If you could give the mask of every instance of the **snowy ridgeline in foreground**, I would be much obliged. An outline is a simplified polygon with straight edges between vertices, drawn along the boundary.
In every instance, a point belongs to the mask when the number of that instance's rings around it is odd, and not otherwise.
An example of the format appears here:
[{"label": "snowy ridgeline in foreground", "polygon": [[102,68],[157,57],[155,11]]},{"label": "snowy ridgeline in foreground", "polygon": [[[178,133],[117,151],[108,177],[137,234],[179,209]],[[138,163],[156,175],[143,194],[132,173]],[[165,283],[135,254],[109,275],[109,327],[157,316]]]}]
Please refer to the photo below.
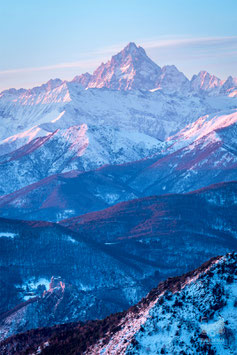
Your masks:
[{"label": "snowy ridgeline in foreground", "polygon": [[160,284],[157,290],[153,290],[139,305],[127,313],[117,325],[117,331],[111,333],[111,339],[106,335],[107,344],[103,345],[103,338],[90,348],[88,353],[109,354],[187,354],[235,354],[237,346],[236,330],[237,318],[237,254],[232,253],[215,259],[208,265],[202,267],[180,278],[168,279],[164,284]]},{"label": "snowy ridgeline in foreground", "polygon": [[[0,219],[0,229],[3,235],[18,235],[14,238],[0,238],[2,277],[4,287],[0,288],[0,307],[2,311],[0,329],[0,337],[5,338],[17,333],[40,327],[47,327],[58,324],[104,318],[111,314],[127,309],[137,302],[161,281],[173,276],[182,274],[197,267],[210,258],[230,252],[236,248],[237,182],[218,184],[192,193],[148,197],[121,203],[107,209],[65,220],[60,223]],[[54,282],[60,276],[62,282],[48,284],[53,275]],[[79,205],[81,200],[76,195]]]},{"label": "snowy ridgeline in foreground", "polygon": [[235,354],[237,346],[236,332],[237,312],[237,253],[232,253],[222,257],[213,258],[194,271],[180,277],[170,278],[166,281],[161,283],[136,305],[132,307],[127,311],[110,316],[103,320],[89,322],[85,325],[77,323],[65,325],[44,329],[33,330],[27,333],[14,336],[5,340],[1,345],[1,349],[6,355],[10,354],[17,349],[19,354],[41,352],[45,354],[74,353],[113,355],[124,354],[134,355],[157,354],[204,354],[212,355]]}]

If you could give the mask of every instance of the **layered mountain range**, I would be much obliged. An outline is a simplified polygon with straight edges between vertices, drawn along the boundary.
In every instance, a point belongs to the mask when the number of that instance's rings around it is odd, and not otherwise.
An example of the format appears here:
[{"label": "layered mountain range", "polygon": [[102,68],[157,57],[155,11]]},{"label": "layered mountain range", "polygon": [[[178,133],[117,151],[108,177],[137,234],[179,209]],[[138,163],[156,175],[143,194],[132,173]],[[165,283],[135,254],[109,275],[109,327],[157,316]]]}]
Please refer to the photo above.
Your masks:
[{"label": "layered mountain range", "polygon": [[[140,197],[173,193],[183,193],[204,187],[214,183],[220,183],[226,181],[232,181],[237,179],[237,159],[236,132],[237,110],[233,109],[218,114],[208,115],[200,118],[175,135],[170,137],[166,142],[157,144],[153,151],[153,156],[125,164],[113,165],[107,165],[98,169],[85,172],[83,168],[62,174],[54,174],[0,198],[1,216],[13,218],[38,219],[56,221],[105,208],[116,203]],[[50,153],[46,160],[43,147],[27,155],[2,164],[2,186],[7,192],[11,192],[15,187],[38,179],[47,175],[51,168],[51,175],[57,164],[60,169],[64,156],[52,163],[62,150],[62,146],[54,152],[55,144],[51,147]],[[88,153],[81,157],[74,158],[73,164],[78,167],[85,157],[89,165]],[[42,152],[42,156],[34,160],[28,158]],[[135,152],[139,145],[130,151]],[[73,150],[69,150],[70,154],[75,154]],[[122,159],[121,153],[118,157]],[[39,166],[36,164],[42,162]]]},{"label": "layered mountain range", "polygon": [[193,75],[191,81],[173,65],[167,65],[162,68],[151,60],[147,55],[143,48],[131,42],[120,52],[105,64],[103,63],[96,69],[92,75],[88,73],[75,77],[72,81],[79,83],[85,88],[108,88],[116,90],[161,90],[170,93],[180,92],[183,93],[193,92],[198,93],[202,92],[214,95],[221,94],[233,97],[237,95],[237,79],[230,76],[224,81],[215,76],[205,71],[200,71],[198,75]]},{"label": "layered mountain range", "polygon": [[236,298],[236,276],[237,257],[236,253],[214,258],[197,269],[181,277],[171,278],[160,284],[138,303],[127,311],[110,316],[103,320],[85,323],[75,323],[48,328],[34,330],[12,337],[1,343],[1,350],[6,354],[66,354],[70,353],[85,354],[160,354],[192,353],[211,354],[234,354],[237,346],[236,335],[236,319],[237,315]]},{"label": "layered mountain range", "polygon": [[[166,149],[171,143],[170,137],[181,129],[190,130],[189,125],[193,123],[195,129],[200,126],[200,122],[210,127],[208,132],[202,136],[210,135],[213,130],[220,129],[234,122],[236,116],[237,98],[228,91],[236,81],[228,79],[225,84],[204,72],[190,81],[172,65],[161,68],[150,59],[142,48],[131,43],[107,63],[100,66],[84,86],[84,76],[77,77],[71,82],[62,81],[58,79],[52,80],[42,86],[28,90],[17,90],[11,89],[0,94],[0,114],[2,122],[0,133],[0,171],[0,195],[6,195],[55,174],[67,173],[74,170],[81,172],[91,171],[106,165],[115,165],[137,161],[155,155],[170,156],[170,150]],[[181,137],[183,146],[190,142],[186,135]],[[216,90],[217,86],[221,89],[210,96],[212,88]],[[223,115],[228,116],[223,124]],[[227,118],[232,115],[231,122]],[[208,181],[205,185],[216,181]],[[177,145],[172,144],[173,150]],[[176,189],[171,192],[180,192]]]},{"label": "layered mountain range", "polygon": [[[104,210],[61,221],[60,225],[47,222],[0,220],[1,278],[1,308],[0,335],[4,337],[29,329],[77,320],[85,320],[104,317],[113,312],[124,310],[136,302],[161,280],[186,272],[213,256],[225,253],[236,249],[237,182],[213,185],[208,188],[187,194],[156,196],[124,202]],[[50,283],[51,278],[59,280]]]},{"label": "layered mountain range", "polygon": [[[0,335],[2,339],[13,336],[0,344],[6,354],[38,353],[119,354],[174,353],[233,354],[236,342],[234,333],[235,311],[235,278],[236,254],[217,257],[236,250],[237,244],[237,79],[232,77],[222,80],[204,71],[189,79],[173,65],[161,67],[149,58],[143,48],[131,43],[106,63],[102,63],[92,74],[77,75],[71,82],[55,79],[33,89],[5,90],[0,95],[0,258]],[[166,281],[149,293],[161,281],[169,277],[184,274],[212,257],[216,257],[201,268],[182,277]],[[53,327],[33,331],[14,337],[18,333],[40,327]],[[88,322],[85,326],[81,323],[61,325],[61,323]],[[118,311],[124,311],[118,315],[108,316]]]},{"label": "layered mountain range", "polygon": [[[194,76],[190,82],[174,65],[161,68],[148,57],[143,48],[137,46],[133,43],[129,43],[124,49],[105,64],[96,69],[93,75],[86,74],[76,77],[70,82],[57,79],[51,80],[42,86],[27,90],[23,89],[18,90],[12,89],[4,91],[0,94],[0,112],[4,124],[1,128],[1,139],[9,139],[3,143],[12,142],[18,139],[23,141],[45,133],[40,130],[51,131],[55,128],[66,128],[70,125],[91,122],[114,126],[119,117],[116,127],[123,125],[126,120],[126,129],[131,128],[145,132],[147,130],[153,135],[167,137],[171,132],[179,129],[180,125],[184,125],[198,118],[201,114],[219,110],[221,105],[225,107],[236,107],[235,91],[237,87],[237,79],[230,77],[224,82],[204,71]],[[152,125],[152,117],[156,121],[151,130],[140,123],[142,119],[146,125]],[[22,132],[19,137],[10,137],[9,133],[15,134]],[[214,100],[217,95],[221,100]],[[214,90],[213,95],[209,94]]]}]

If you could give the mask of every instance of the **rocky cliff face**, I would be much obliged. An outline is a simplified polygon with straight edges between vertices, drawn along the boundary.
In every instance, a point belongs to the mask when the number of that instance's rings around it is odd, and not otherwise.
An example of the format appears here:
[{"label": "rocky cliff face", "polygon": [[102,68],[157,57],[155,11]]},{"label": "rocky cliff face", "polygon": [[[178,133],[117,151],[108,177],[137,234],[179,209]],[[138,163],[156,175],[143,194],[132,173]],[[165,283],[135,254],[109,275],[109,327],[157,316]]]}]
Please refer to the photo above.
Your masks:
[{"label": "rocky cliff face", "polygon": [[116,55],[112,57],[112,59],[105,64],[103,63],[98,67],[90,77],[88,82],[85,82],[85,75],[73,79],[82,84],[86,84],[86,88],[102,88],[104,87],[116,90],[130,90],[135,89],[149,90],[155,88],[155,83],[161,72],[161,68],[148,57],[142,47],[137,47],[135,43],[129,43],[123,50]]},{"label": "rocky cliff face", "polygon": [[109,88],[115,90],[161,90],[166,93],[177,93],[186,94],[191,93],[195,94],[215,96],[224,95],[232,97],[236,96],[237,84],[236,78],[229,77],[224,81],[206,71],[201,71],[190,80],[173,65],[168,65],[161,68],[149,58],[143,48],[134,43],[130,43],[120,52],[111,58],[107,63],[103,63],[95,70],[93,74],[86,73],[76,77],[72,80],[87,88]]}]

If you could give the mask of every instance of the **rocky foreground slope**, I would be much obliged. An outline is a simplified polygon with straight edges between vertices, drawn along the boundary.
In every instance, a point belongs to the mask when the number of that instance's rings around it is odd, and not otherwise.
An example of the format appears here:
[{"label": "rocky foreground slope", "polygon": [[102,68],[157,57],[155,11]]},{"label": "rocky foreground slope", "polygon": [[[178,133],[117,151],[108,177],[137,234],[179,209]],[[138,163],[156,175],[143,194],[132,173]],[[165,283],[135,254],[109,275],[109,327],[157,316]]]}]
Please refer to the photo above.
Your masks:
[{"label": "rocky foreground slope", "polygon": [[220,257],[216,257],[207,262],[197,269],[180,277],[171,278],[161,283],[136,305],[124,312],[109,316],[103,320],[89,322],[84,325],[80,323],[76,323],[34,330],[8,338],[1,343],[1,351],[5,354],[94,354],[106,354],[110,355],[125,354],[217,354],[235,354],[237,343],[236,333],[237,313],[237,254],[233,253]]}]

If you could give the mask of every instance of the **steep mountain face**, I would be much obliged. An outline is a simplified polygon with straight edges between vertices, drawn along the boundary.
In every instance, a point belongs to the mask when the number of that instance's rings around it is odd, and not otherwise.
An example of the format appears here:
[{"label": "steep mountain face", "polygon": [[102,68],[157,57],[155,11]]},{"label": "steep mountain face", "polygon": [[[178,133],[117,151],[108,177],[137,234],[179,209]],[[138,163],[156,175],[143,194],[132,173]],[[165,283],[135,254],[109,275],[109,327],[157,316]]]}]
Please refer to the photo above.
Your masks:
[{"label": "steep mountain face", "polygon": [[210,93],[210,92],[214,93],[218,93],[219,90],[221,85],[221,80],[217,77],[213,75],[212,75],[205,71],[202,71],[197,74],[199,75],[194,75],[191,80],[191,89],[198,93],[205,92]]},{"label": "steep mountain face", "polygon": [[210,74],[209,73],[205,71],[201,71],[198,75],[194,75],[191,80],[190,82],[191,88],[191,90],[197,93],[198,94],[205,94],[213,96],[223,96],[221,95],[232,97],[237,97],[237,78],[232,78],[234,77],[230,76],[225,80],[221,80],[215,76]]},{"label": "steep mountain face", "polygon": [[88,85],[92,76],[90,73],[87,72],[85,73],[74,77],[72,81],[73,82],[80,84],[82,87],[87,88]]},{"label": "steep mountain face", "polygon": [[[40,134],[41,124],[46,123],[51,123],[51,125],[59,120],[65,114],[64,106],[71,101],[67,83],[63,81],[60,85],[52,88],[48,84],[29,90],[10,90],[0,93],[0,114],[2,124],[0,131],[0,136],[3,141],[2,143],[8,145],[8,150],[3,149],[3,153],[8,152],[11,148],[9,147],[10,143],[14,142],[17,138],[25,144]],[[15,144],[13,146],[13,150],[20,146]],[[45,135],[44,131],[41,135]],[[50,89],[46,90],[47,86]],[[17,135],[19,136],[12,137],[12,136]],[[53,131],[60,127],[55,128]]]},{"label": "steep mountain face", "polygon": [[168,149],[173,151],[178,150],[183,147],[187,146],[195,141],[197,141],[215,131],[218,132],[230,126],[234,131],[234,127],[237,122],[237,110],[226,110],[228,111],[223,111],[217,114],[206,115],[200,118],[196,121],[188,125],[182,130],[175,135],[168,138],[168,141],[172,142]]},{"label": "steep mountain face", "polygon": [[[138,90],[140,89],[145,90],[149,90],[155,88],[154,84],[161,73],[161,68],[148,57],[142,47],[137,47],[135,43],[129,43],[123,50],[116,55],[112,57],[112,59],[105,64],[103,62],[94,72],[90,77],[83,75],[73,79],[82,84],[86,84],[86,88],[102,88],[104,87],[117,90],[129,90],[133,89]],[[87,82],[86,78],[90,79]]]},{"label": "steep mountain face", "polygon": [[[171,195],[145,198],[122,203],[105,210],[62,221],[62,226],[46,222],[29,222],[5,220],[0,221],[1,278],[0,299],[1,312],[0,333],[4,337],[33,328],[78,320],[86,320],[104,317],[113,312],[124,310],[136,302],[161,280],[171,276],[181,274],[196,267],[206,260],[215,255],[223,254],[236,248],[237,242],[237,227],[236,222],[237,204],[236,197],[237,183],[227,183],[184,195]],[[50,285],[50,280],[53,275],[53,279]]]},{"label": "steep mountain face", "polygon": [[[189,191],[203,187],[213,183],[236,180],[237,155],[236,144],[236,131],[237,127],[236,123],[231,124],[230,120],[230,125],[213,131],[195,140],[188,145],[158,160],[143,171],[134,179],[130,185],[135,190],[142,187],[142,193],[147,195],[156,194],[160,194],[166,192],[182,192]],[[231,113],[227,119],[232,117],[234,122],[236,122],[237,114],[236,112],[232,115]]]},{"label": "steep mountain face", "polygon": [[17,335],[7,339],[1,343],[1,350],[6,354],[30,354],[39,352],[43,354],[65,354],[69,353],[86,354],[145,354],[150,353],[155,354],[159,353],[164,354],[186,353],[199,354],[234,354],[237,344],[235,331],[237,314],[236,301],[237,297],[236,288],[236,282],[237,253],[232,253],[221,257],[217,257],[204,264],[199,268],[180,277],[170,278],[166,281],[161,283],[136,305],[132,307],[126,312],[116,314],[99,321],[89,322],[85,325],[78,323],[50,328],[40,329]]},{"label": "steep mountain face", "polygon": [[15,218],[38,219],[57,221],[61,219],[105,208],[116,203],[144,196],[159,195],[170,193],[182,193],[202,188],[211,184],[227,181],[237,180],[236,130],[237,114],[236,109],[216,115],[206,115],[187,127],[178,134],[169,139],[161,152],[151,158],[145,159],[135,162],[119,165],[110,165],[83,173],[76,172],[52,176],[13,193],[0,198],[1,216]]},{"label": "steep mountain face", "polygon": [[197,75],[193,75],[192,79],[189,82],[188,78],[173,65],[164,66],[162,69],[149,58],[142,47],[137,47],[135,43],[129,43],[125,48],[105,64],[103,63],[95,70],[93,74],[86,73],[76,77],[72,80],[78,83],[85,88],[109,88],[115,90],[161,90],[166,93],[180,93],[184,95],[190,93],[209,95],[213,96],[223,95],[232,97],[236,97],[237,87],[237,79],[230,76],[227,80],[222,80],[215,76],[210,74],[206,71],[200,71]]},{"label": "steep mountain face", "polygon": [[190,83],[186,76],[181,72],[173,65],[169,65],[162,67],[161,73],[156,83],[157,88],[162,90],[167,93],[173,93],[180,92],[184,94],[188,94],[190,91]]},{"label": "steep mountain face", "polygon": [[237,97],[237,78],[233,78],[232,76],[229,76],[226,81],[225,80],[220,90],[221,95],[222,94],[229,95],[231,97]]},{"label": "steep mountain face", "polygon": [[74,126],[67,129],[59,129],[43,137],[36,138],[17,150],[7,154],[0,156],[0,195],[7,194],[52,175],[69,171],[76,170],[82,172],[95,169],[101,166],[109,164],[119,164],[141,159],[159,153],[165,145],[156,139],[142,133],[115,129],[107,126],[103,127],[91,125],[89,129],[85,123],[79,126]]},{"label": "steep mountain face", "polygon": [[[71,82],[62,81],[58,79],[52,80],[42,86],[27,90],[22,89],[18,90],[12,89],[0,92],[0,116],[2,124],[0,130],[0,153],[5,154],[18,148],[36,137],[43,136],[49,132],[53,132],[57,129],[64,129],[82,124],[93,125],[106,125],[138,131],[163,140],[202,115],[212,113],[224,109],[237,107],[237,103],[233,86],[235,79],[228,79],[223,87],[227,86],[220,95],[228,95],[234,97],[223,97],[215,102],[208,97],[208,90],[217,86],[218,79],[213,78],[205,79],[210,76],[207,72],[203,80],[204,74],[199,74],[191,90],[189,80],[174,66],[164,66],[162,69],[149,58],[141,47],[137,47],[134,43],[131,43],[107,63],[100,66],[93,75],[86,73],[76,78]],[[197,95],[202,88],[207,95]]]},{"label": "steep mountain face", "polygon": [[[208,113],[219,112],[222,108],[237,107],[237,102],[235,97],[215,101],[210,98],[191,94],[189,80],[174,66],[166,66],[162,69],[149,59],[142,48],[131,43],[107,63],[99,67],[92,76],[87,73],[71,82],[62,81],[58,79],[52,80],[42,86],[27,90],[8,90],[0,93],[0,116],[2,123],[0,130],[0,156],[0,195],[6,195],[50,176],[76,170],[80,172],[96,169],[104,165],[122,164],[145,158],[162,152],[163,157],[171,152],[163,150],[171,141],[162,146],[158,140],[165,139],[202,115]],[[126,186],[122,194],[127,196],[126,199],[148,194],[144,192],[147,187],[145,183],[141,193],[139,176],[137,183]],[[234,78],[229,78],[222,88],[226,92],[233,89]],[[169,187],[163,184],[161,189],[156,187],[151,193],[162,193],[164,188],[169,192]],[[208,85],[214,86],[215,79],[209,79],[203,87],[207,92]],[[184,191],[179,187],[174,187],[173,192]],[[220,181],[209,179],[206,184]],[[199,184],[189,188],[198,188],[203,186]],[[114,200],[118,202],[124,200],[120,197]],[[103,203],[102,209],[109,204]],[[135,191],[131,197],[131,189]]]}]

